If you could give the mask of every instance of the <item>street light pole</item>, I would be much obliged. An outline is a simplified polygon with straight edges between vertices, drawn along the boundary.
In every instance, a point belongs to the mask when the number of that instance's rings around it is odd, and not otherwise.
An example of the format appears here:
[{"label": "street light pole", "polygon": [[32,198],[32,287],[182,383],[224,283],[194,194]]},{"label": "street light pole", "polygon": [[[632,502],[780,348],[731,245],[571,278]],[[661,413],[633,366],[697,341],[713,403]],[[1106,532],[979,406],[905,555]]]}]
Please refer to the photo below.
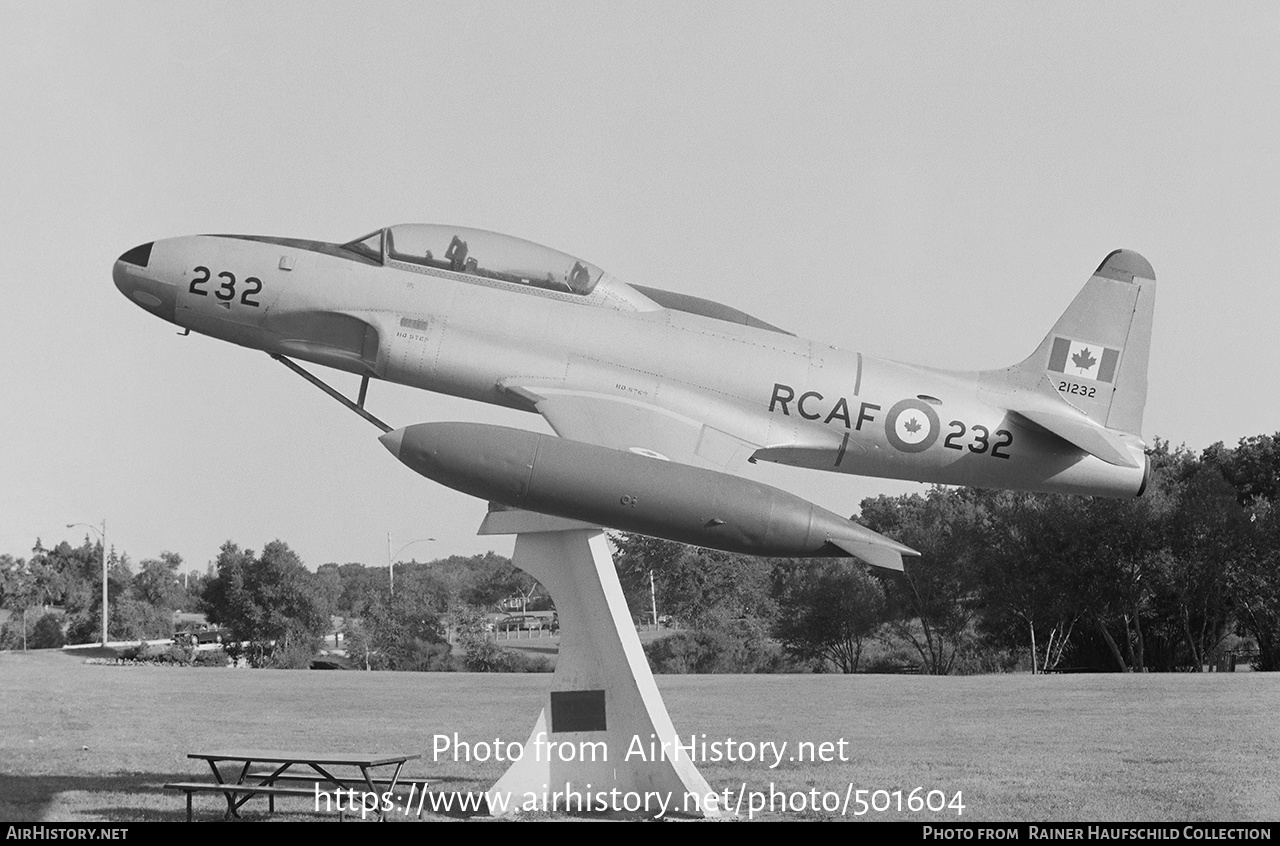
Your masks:
[{"label": "street light pole", "polygon": [[650,578],[651,598],[651,609],[653,625],[656,631],[658,628],[658,619],[656,611],[656,593],[654,583],[654,577],[653,570],[650,569],[649,574]]},{"label": "street light pole", "polygon": [[102,547],[102,554],[101,558],[102,572],[101,586],[102,594],[102,629],[101,633],[102,647],[106,647],[108,639],[108,579],[106,541],[106,521],[104,517],[100,530],[91,524],[83,523],[67,524],[67,528],[73,528],[77,526],[84,526],[91,529],[100,536]]},{"label": "street light pole", "polygon": [[108,607],[108,581],[107,558],[106,527],[105,516],[102,523],[102,612],[102,646],[106,648],[108,640],[108,622],[109,618]]},{"label": "street light pole", "polygon": [[[391,535],[388,531],[387,536],[388,560],[390,594],[394,597],[394,570],[393,555],[391,551]],[[395,555],[398,555],[410,546],[416,543],[425,542],[435,542],[435,538],[430,537],[411,541],[396,551]]]}]

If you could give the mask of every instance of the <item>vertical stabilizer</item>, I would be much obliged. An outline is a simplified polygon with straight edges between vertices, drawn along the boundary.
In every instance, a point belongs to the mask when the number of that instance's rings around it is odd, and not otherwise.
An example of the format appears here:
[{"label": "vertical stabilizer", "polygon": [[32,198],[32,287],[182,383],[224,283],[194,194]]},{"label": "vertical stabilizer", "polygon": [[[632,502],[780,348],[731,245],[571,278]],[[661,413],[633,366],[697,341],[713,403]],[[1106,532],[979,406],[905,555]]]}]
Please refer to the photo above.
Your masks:
[{"label": "vertical stabilizer", "polygon": [[1147,389],[1147,375],[1155,291],[1154,271],[1148,261],[1136,252],[1118,249],[1106,257],[1033,354],[1008,373],[1016,384],[1029,388],[1048,379],[1061,398],[1099,425],[1140,436]]}]

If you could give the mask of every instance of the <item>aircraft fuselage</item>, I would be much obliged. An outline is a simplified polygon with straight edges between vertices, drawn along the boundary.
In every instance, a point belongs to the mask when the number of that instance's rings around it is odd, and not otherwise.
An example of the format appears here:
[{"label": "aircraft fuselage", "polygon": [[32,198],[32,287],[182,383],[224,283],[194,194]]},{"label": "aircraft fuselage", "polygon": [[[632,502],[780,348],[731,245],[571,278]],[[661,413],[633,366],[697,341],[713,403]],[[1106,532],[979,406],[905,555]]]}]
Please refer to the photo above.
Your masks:
[{"label": "aircraft fuselage", "polygon": [[[381,262],[313,242],[222,236],[191,236],[153,242],[142,263],[137,248],[116,262],[115,283],[133,301],[180,327],[255,349],[441,393],[532,411],[528,390],[547,397],[561,391],[654,410],[703,425],[697,451],[714,467],[762,459],[835,472],[961,485],[1124,496],[1140,493],[1147,468],[1141,440],[1122,434],[1136,468],[1104,462],[1006,407],[1010,392],[996,375],[952,372],[878,359],[773,330],[659,306],[635,289],[602,275],[589,293],[513,275],[394,260],[388,250]],[[1065,396],[1098,389],[1101,383],[1064,374],[1055,389]]]}]

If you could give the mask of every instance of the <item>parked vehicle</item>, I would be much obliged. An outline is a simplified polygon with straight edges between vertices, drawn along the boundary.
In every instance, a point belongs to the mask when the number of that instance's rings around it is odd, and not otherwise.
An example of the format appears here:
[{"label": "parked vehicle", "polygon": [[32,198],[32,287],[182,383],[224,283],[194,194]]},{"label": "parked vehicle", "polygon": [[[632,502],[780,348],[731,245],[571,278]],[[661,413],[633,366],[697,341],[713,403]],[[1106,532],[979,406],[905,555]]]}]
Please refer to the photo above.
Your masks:
[{"label": "parked vehicle", "polygon": [[510,614],[496,621],[495,626],[499,631],[508,630],[541,630],[546,622],[540,617],[532,614]]},{"label": "parked vehicle", "polygon": [[174,636],[175,643],[195,646],[211,644],[218,644],[223,642],[224,630],[217,628],[202,630],[176,632]]}]

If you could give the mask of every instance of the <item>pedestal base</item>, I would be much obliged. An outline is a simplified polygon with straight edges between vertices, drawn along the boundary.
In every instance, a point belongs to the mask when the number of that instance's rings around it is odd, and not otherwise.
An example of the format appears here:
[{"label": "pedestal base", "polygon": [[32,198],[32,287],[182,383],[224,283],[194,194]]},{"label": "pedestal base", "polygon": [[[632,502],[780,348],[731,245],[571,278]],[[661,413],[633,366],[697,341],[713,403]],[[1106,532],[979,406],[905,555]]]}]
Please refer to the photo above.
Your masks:
[{"label": "pedestal base", "polygon": [[551,689],[521,756],[487,793],[491,812],[499,816],[534,810],[637,816],[721,816],[718,798],[682,748],[647,664],[602,530],[522,512],[491,514],[481,533],[518,532],[513,564],[538,579],[551,595],[559,614],[561,642]]}]

